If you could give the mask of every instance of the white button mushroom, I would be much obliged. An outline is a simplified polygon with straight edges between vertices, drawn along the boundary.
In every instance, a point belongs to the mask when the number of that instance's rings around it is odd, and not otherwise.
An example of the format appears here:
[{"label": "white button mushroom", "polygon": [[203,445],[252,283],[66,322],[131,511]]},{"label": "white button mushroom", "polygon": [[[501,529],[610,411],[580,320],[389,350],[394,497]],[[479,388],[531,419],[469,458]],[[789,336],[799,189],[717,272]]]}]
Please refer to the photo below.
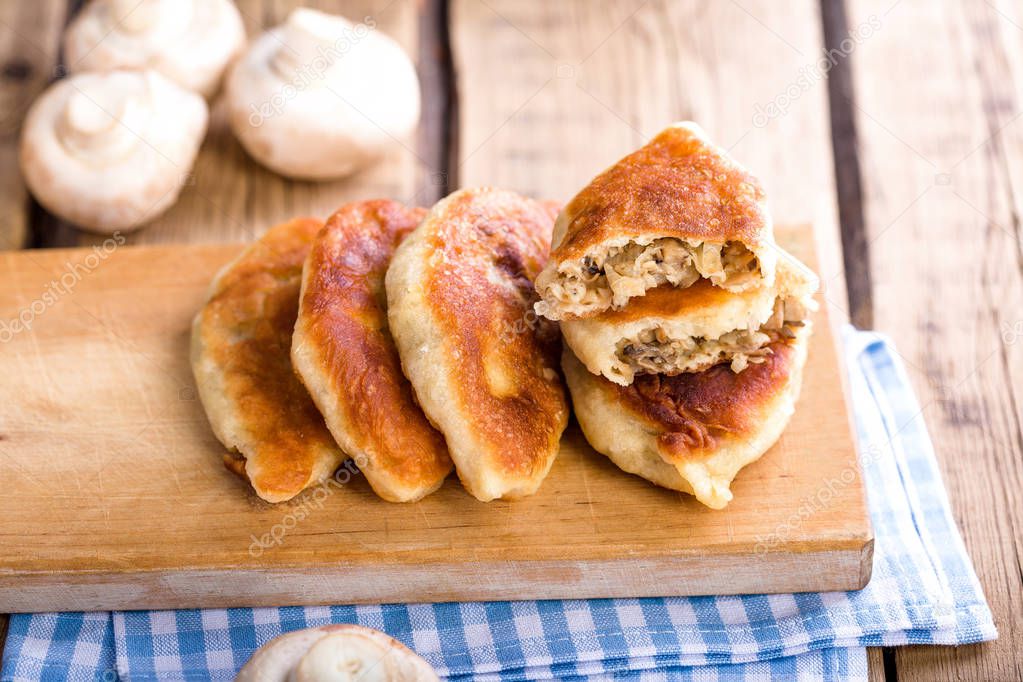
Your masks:
[{"label": "white button mushroom", "polygon": [[47,210],[83,228],[102,233],[132,230],[155,218],[173,204],[189,175],[207,126],[208,112],[204,98],[179,86],[154,71],[116,71],[105,73],[83,73],[56,82],[33,103],[23,125],[20,154],[21,170],[30,191]]},{"label": "white button mushroom", "polygon": [[347,682],[357,680],[361,682],[423,682],[438,681],[438,677],[427,662],[396,640],[379,631],[355,625],[328,625],[291,632],[276,638],[256,651],[237,676],[236,682]]},{"label": "white button mushroom", "polygon": [[239,12],[231,0],[93,0],[82,10],[69,27],[64,38],[65,60],[71,72],[153,68],[184,87],[209,97],[214,93],[227,66],[242,50],[245,40],[244,28]]},{"label": "white button mushroom", "polygon": [[226,85],[231,127],[249,154],[262,164],[283,175],[299,179],[320,180],[347,176],[394,146],[414,129],[419,119],[420,103],[419,83],[412,61],[395,41],[379,32],[371,22],[355,25],[340,17],[305,8],[292,11],[285,23],[258,37],[231,69]]}]

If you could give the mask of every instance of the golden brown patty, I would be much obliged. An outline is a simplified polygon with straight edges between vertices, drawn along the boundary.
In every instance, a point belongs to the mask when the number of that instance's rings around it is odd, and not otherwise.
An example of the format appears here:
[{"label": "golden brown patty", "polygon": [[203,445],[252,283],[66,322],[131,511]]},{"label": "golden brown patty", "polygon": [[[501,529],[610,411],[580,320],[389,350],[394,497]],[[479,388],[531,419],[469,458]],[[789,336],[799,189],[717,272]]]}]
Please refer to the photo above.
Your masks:
[{"label": "golden brown patty", "polygon": [[228,448],[245,459],[226,454],[225,465],[248,478],[259,497],[271,502],[284,501],[331,475],[345,457],[327,429],[323,419],[292,368],[289,350],[297,313],[302,267],[312,241],[323,223],[312,219],[297,219],[273,228],[218,273],[213,282],[206,303],[193,321],[191,359],[200,397],[216,437]]},{"label": "golden brown patty", "polygon": [[765,194],[759,180],[710,143],[694,124],[682,124],[666,128],[645,146],[625,157],[598,176],[565,207],[564,235],[555,235],[556,247],[551,255],[552,260],[559,261],[582,257],[599,243],[621,236],[673,237],[696,241],[719,242],[735,241],[750,245],[773,242],[771,221],[764,205]]},{"label": "golden brown patty", "polygon": [[535,282],[541,298],[536,311],[552,320],[588,318],[605,310],[624,308],[632,300],[664,284],[683,290],[704,279],[733,293],[773,283],[775,264],[773,229],[762,186],[757,179],[712,142],[698,125],[686,121],[668,127],[642,148],[631,153],[596,177],[571,200],[555,221],[551,258]]},{"label": "golden brown patty", "polygon": [[723,508],[732,497],[728,486],[741,468],[760,457],[780,436],[792,413],[799,393],[811,324],[798,329],[794,339],[774,342],[765,361],[735,373],[725,363],[701,372],[667,376],[655,374],[637,376],[630,386],[622,386],[589,372],[569,350],[563,354],[563,366],[572,396],[575,413],[590,444],[622,468],[662,486],[694,494],[700,502],[713,508]]},{"label": "golden brown patty", "polygon": [[531,312],[536,298],[531,282],[542,266],[549,248],[553,208],[507,191],[485,188],[458,191],[437,204],[414,233],[398,247],[386,278],[390,324],[404,368],[428,417],[444,434],[460,478],[469,491],[480,500],[528,495],[534,493],[551,467],[569,414],[557,368],[559,339],[556,327]]},{"label": "golden brown patty", "polygon": [[396,246],[416,227],[427,211],[386,200],[354,202],[336,211],[319,234],[305,264],[298,317],[291,351],[293,364],[326,419],[329,429],[346,453],[354,457],[376,493],[390,501],[414,501],[439,488],[453,467],[442,435],[432,427],[414,400],[411,386],[402,373],[399,356],[388,328],[384,276]]}]

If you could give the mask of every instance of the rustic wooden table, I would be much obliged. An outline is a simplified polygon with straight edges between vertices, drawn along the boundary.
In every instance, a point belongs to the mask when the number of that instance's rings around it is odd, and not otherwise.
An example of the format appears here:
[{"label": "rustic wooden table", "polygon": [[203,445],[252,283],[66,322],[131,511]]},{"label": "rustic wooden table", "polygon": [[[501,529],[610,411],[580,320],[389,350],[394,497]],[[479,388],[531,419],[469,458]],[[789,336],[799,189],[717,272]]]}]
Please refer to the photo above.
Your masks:
[{"label": "rustic wooden table", "polygon": [[[871,651],[871,678],[878,680],[1005,680],[1023,677],[1023,510],[1019,491],[1023,486],[1023,248],[1019,216],[1023,197],[1023,6],[1007,0],[787,0],[562,0],[322,0],[312,4],[358,19],[368,15],[418,57],[426,107],[418,138],[384,162],[348,181],[320,185],[289,182],[253,165],[227,131],[222,107],[217,107],[193,179],[174,208],[130,242],[241,241],[294,214],[326,215],[346,199],[386,196],[426,205],[456,187],[491,183],[540,197],[566,199],[596,172],[676,119],[696,119],[766,181],[777,222],[814,221],[826,246],[822,274],[833,313],[891,334],[909,368],[937,449],[956,515],[1002,634],[997,642],[968,647],[912,647]],[[17,133],[26,108],[42,88],[60,73],[59,33],[79,3],[66,0],[0,1],[0,244],[10,249],[96,242],[43,212],[26,193],[16,166]],[[290,0],[240,0],[250,34],[279,21],[295,3]],[[7,620],[0,616],[0,643]]]}]

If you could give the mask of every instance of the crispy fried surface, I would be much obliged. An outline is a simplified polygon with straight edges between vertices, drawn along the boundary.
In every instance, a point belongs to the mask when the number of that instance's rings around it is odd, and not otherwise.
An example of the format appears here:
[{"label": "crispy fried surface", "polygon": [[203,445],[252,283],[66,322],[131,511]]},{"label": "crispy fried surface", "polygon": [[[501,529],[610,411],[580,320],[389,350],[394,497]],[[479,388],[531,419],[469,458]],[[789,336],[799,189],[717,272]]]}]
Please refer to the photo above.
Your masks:
[{"label": "crispy fried surface", "polygon": [[353,202],[336,211],[319,234],[306,263],[298,321],[292,351],[294,364],[338,441],[358,463],[377,494],[391,501],[412,501],[437,489],[453,467],[442,435],[432,427],[413,397],[412,387],[402,372],[399,357],[388,327],[384,276],[396,246],[417,226],[427,211],[417,208],[407,208],[391,200]]},{"label": "crispy fried surface", "polygon": [[286,500],[333,473],[344,457],[325,425],[321,415],[293,370],[289,355],[291,337],[297,313],[302,264],[321,223],[312,219],[297,219],[273,228],[219,273],[212,284],[208,300],[194,320],[192,339],[192,365],[202,401],[218,439],[228,448],[244,456],[244,465],[237,456],[227,455],[224,463],[235,472],[244,471],[258,495],[271,503]]},{"label": "crispy fried surface", "polygon": [[777,441],[788,422],[798,398],[810,331],[810,324],[796,331],[795,338],[772,344],[773,353],[764,364],[752,364],[737,374],[726,365],[718,365],[705,371],[674,376],[642,375],[631,386],[622,386],[589,372],[567,349],[562,357],[577,419],[589,443],[623,469],[665,487],[693,494],[701,503],[718,510],[731,500],[730,484],[740,470],[763,455]]},{"label": "crispy fried surface", "polygon": [[772,403],[788,382],[794,351],[791,344],[780,340],[768,345],[772,352],[761,364],[752,364],[739,373],[733,372],[727,364],[720,364],[698,373],[686,373],[673,376],[654,374],[641,375],[628,387],[616,386],[623,401],[636,414],[653,424],[662,432],[658,439],[658,451],[671,463],[704,457],[712,454],[722,438],[740,439],[759,428],[765,405]]},{"label": "crispy fried surface", "polygon": [[764,204],[766,195],[757,179],[687,127],[676,125],[665,129],[647,145],[627,156],[597,177],[572,200],[565,209],[567,220],[564,236],[551,255],[553,260],[562,261],[583,257],[601,242],[618,237],[639,235],[719,242],[737,241],[750,245],[760,245],[771,239],[771,223]]},{"label": "crispy fried surface", "polygon": [[462,409],[471,413],[483,436],[496,450],[506,471],[531,475],[540,463],[537,456],[559,437],[567,408],[558,378],[545,375],[543,369],[556,367],[559,349],[557,332],[551,325],[535,320],[534,329],[520,332],[516,327],[529,317],[535,298],[532,283],[545,261],[555,214],[531,201],[505,192],[461,194],[433,219],[430,241],[436,255],[427,275],[427,298],[448,334],[451,349],[461,358],[455,369],[461,369],[460,393]]},{"label": "crispy fried surface", "polygon": [[500,189],[461,190],[436,205],[410,240],[401,246],[386,278],[392,326],[407,373],[428,416],[445,434],[452,457],[465,486],[479,499],[532,494],[546,474],[556,454],[568,411],[557,367],[560,343],[557,328],[531,311],[536,298],[532,281],[546,261],[555,208]]}]

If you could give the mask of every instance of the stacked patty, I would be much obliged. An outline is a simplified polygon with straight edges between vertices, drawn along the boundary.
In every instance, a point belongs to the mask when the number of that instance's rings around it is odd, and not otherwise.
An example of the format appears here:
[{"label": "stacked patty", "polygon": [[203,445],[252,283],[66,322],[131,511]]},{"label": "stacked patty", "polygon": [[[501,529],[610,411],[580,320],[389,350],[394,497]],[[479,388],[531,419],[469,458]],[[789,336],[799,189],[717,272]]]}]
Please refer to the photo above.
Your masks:
[{"label": "stacked patty", "polygon": [[694,123],[677,123],[599,175],[564,208],[555,225],[551,258],[536,280],[538,314],[559,322],[567,348],[562,362],[579,421],[590,444],[624,469],[667,487],[691,493],[705,505],[720,509],[731,499],[730,482],[742,467],[760,457],[777,439],[791,415],[800,385],[818,279],[808,268],[776,245],[761,183],[715,144]]}]

